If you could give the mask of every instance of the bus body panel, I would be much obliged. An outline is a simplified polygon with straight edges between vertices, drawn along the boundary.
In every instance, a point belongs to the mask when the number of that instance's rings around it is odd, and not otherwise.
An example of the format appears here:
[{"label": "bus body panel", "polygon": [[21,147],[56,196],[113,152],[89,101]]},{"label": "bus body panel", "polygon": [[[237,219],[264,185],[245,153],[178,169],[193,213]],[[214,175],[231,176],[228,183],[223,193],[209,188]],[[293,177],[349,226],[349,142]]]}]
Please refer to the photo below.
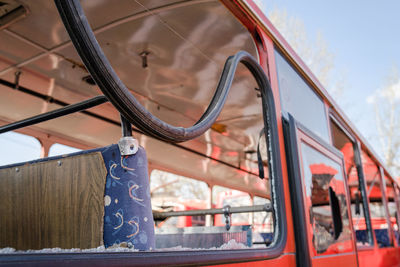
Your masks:
[{"label": "bus body panel", "polygon": [[318,256],[313,258],[313,262],[312,266],[315,267],[327,267],[348,266],[357,266],[357,258],[355,253],[350,253],[348,254],[341,254],[325,256]]},{"label": "bus body panel", "polygon": [[400,248],[390,247],[392,248],[382,248],[362,249],[362,248],[358,250],[358,258],[360,267],[368,267],[370,266],[379,267],[400,266]]},{"label": "bus body panel", "polygon": [[292,253],[284,253],[279,257],[274,259],[249,262],[237,263],[230,264],[216,265],[211,265],[214,266],[219,266],[224,267],[222,266],[247,267],[260,267],[264,266],[273,267],[292,266],[296,266],[296,262],[295,255]]}]

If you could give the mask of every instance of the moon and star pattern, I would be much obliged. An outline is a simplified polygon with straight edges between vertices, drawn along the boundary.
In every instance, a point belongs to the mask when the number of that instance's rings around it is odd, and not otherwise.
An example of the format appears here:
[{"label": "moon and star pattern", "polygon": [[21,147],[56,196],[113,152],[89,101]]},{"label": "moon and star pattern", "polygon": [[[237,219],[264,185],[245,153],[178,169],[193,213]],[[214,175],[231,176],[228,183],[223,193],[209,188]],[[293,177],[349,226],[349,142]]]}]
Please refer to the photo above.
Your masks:
[{"label": "moon and star pattern", "polygon": [[107,247],[124,242],[139,250],[151,250],[155,248],[154,233],[154,223],[152,215],[146,153],[141,146],[135,155],[127,156],[121,156],[117,145],[112,145],[106,148],[102,152],[107,172],[104,201],[105,214],[104,219],[104,245]]}]

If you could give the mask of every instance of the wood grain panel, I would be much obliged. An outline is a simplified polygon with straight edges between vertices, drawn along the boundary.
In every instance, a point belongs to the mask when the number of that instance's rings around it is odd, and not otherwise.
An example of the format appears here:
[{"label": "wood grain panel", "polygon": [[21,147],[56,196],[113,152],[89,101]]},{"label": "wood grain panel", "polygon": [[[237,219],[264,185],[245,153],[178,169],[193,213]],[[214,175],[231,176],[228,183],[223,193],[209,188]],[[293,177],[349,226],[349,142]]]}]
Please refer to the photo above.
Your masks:
[{"label": "wood grain panel", "polygon": [[0,247],[13,247],[19,250],[48,248],[52,247],[71,248],[90,248],[99,246],[103,244],[104,191],[107,172],[100,152],[92,153],[43,162],[24,165],[0,170]]}]

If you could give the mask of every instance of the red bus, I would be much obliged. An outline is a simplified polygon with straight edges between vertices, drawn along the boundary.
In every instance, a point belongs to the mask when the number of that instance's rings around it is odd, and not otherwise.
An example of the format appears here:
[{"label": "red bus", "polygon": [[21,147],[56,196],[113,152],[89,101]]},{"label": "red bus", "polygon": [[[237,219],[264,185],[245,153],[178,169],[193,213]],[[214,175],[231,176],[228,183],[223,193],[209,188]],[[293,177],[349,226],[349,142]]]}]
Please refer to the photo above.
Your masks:
[{"label": "red bus", "polygon": [[2,148],[0,160],[0,265],[164,266],[196,265],[277,266],[400,266],[399,203],[400,187],[388,170],[312,73],[252,0],[84,1],[7,1],[0,2],[0,143]]}]

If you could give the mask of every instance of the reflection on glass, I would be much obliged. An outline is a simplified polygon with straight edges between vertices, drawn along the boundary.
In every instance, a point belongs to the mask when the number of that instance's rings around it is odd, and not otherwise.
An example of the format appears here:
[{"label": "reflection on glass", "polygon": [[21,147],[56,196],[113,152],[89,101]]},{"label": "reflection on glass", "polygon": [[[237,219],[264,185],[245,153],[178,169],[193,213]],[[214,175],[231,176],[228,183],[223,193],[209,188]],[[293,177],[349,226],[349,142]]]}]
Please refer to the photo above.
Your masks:
[{"label": "reflection on glass", "polygon": [[310,221],[313,231],[312,243],[317,254],[330,254],[352,250],[352,238],[347,210],[345,185],[340,165],[308,145],[302,142],[301,146],[306,197],[306,202],[309,206],[309,211]]},{"label": "reflection on glass", "polygon": [[396,201],[396,194],[394,185],[392,181],[386,176],[385,175],[386,192],[386,196],[388,200],[388,208],[389,212],[390,224],[391,225],[396,239],[399,241],[399,225],[397,208]]},{"label": "reflection on glass", "polygon": [[278,73],[279,85],[282,107],[286,111],[290,113],[300,122],[327,142],[329,141],[328,125],[323,101],[283,57],[278,51],[275,51],[275,56]]},{"label": "reflection on glass", "polygon": [[346,134],[338,127],[336,123],[331,120],[330,121],[333,145],[342,152],[344,158],[347,183],[349,188],[351,203],[351,208],[354,231],[355,231],[357,244],[359,246],[369,245],[373,245],[371,229],[366,225],[364,201],[362,195],[359,178],[354,158],[354,149],[353,144]]},{"label": "reflection on glass", "polygon": [[386,247],[391,246],[392,242],[389,237],[388,226],[386,218],[386,210],[382,199],[381,182],[381,178],[378,167],[366,153],[362,150],[362,161],[367,188],[367,193],[369,200],[369,205],[371,217],[371,221],[375,234],[376,239],[379,247]]}]

